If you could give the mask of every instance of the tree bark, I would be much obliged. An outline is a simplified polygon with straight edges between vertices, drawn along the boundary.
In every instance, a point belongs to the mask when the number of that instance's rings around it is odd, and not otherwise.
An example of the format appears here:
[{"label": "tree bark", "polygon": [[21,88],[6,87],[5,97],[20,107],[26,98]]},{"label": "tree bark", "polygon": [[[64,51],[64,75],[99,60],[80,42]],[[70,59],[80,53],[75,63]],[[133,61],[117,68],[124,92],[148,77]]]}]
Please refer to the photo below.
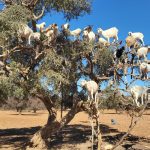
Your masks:
[{"label": "tree bark", "polygon": [[34,33],[35,32],[37,32],[36,25],[36,21],[34,20],[32,20],[32,25]]},{"label": "tree bark", "polygon": [[[76,114],[82,110],[82,106],[83,102],[81,101],[77,101],[73,106],[73,108],[64,116],[60,122],[58,122],[56,118],[56,114],[54,110],[54,107],[52,111],[48,110],[50,111],[48,119],[47,124],[36,133],[35,133],[30,141],[29,146],[33,148],[35,148],[39,150],[48,149],[48,144],[49,140],[53,134],[57,133],[66,125],[73,119]],[[44,102],[46,102],[44,101],[46,100],[41,100]],[[29,148],[28,146],[27,149]],[[47,103],[45,103],[43,103],[45,104]]]}]

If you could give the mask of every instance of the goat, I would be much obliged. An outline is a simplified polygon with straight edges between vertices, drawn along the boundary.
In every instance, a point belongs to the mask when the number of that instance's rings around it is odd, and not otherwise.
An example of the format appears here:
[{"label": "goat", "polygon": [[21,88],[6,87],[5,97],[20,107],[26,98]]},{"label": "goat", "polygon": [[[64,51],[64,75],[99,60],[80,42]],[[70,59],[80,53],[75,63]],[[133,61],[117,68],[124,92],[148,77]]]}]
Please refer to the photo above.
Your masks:
[{"label": "goat", "polygon": [[133,48],[136,43],[136,39],[135,38],[131,36],[127,36],[126,41],[125,39],[126,43],[126,47],[128,47],[130,49],[132,46]]},{"label": "goat", "polygon": [[33,32],[32,30],[28,25],[24,24],[20,24],[18,32],[18,36],[24,38],[29,41],[29,38]]},{"label": "goat", "polygon": [[[92,101],[94,97],[95,100],[95,104],[97,101],[97,96],[99,87],[97,83],[94,81],[93,80],[89,81],[82,80],[81,82],[81,86],[86,88],[86,89],[88,93],[88,101],[89,101],[91,97]],[[94,96],[95,93],[95,98]]]},{"label": "goat", "polygon": [[140,68],[141,78],[143,78],[144,76],[144,80],[146,76],[146,79],[148,79],[148,72],[150,72],[150,64],[148,64],[144,62],[142,64],[141,62]]},{"label": "goat", "polygon": [[57,24],[53,23],[55,24],[50,25],[44,32],[45,36],[49,37],[48,38],[48,44],[56,39],[58,35],[58,28]]},{"label": "goat", "polygon": [[147,55],[150,50],[150,48],[148,47],[142,47],[137,50],[137,55],[139,62],[140,64],[140,60],[139,59],[142,57],[144,57],[145,62],[147,59]]},{"label": "goat", "polygon": [[82,31],[79,27],[78,29],[76,29],[72,31],[69,30],[69,34],[72,36],[74,36],[74,40],[76,36],[78,39]]},{"label": "goat", "polygon": [[134,100],[133,103],[134,103],[135,100],[136,105],[139,107],[140,107],[140,103],[138,102],[138,98],[141,98],[141,102],[142,106],[144,103],[143,99],[145,94],[145,98],[146,98],[147,94],[147,88],[142,86],[138,86],[136,85],[130,88],[130,92]]},{"label": "goat", "polygon": [[125,47],[123,45],[121,48],[117,49],[114,53],[114,58],[120,58],[125,50]]},{"label": "goat", "polygon": [[94,42],[96,39],[95,33],[93,31],[87,32],[89,31],[85,30],[83,32],[83,39],[89,42]]},{"label": "goat", "polygon": [[109,46],[110,44],[107,40],[101,37],[98,39],[98,41],[99,43],[105,46]]},{"label": "goat", "polygon": [[32,32],[34,33],[30,34],[28,41],[29,40],[28,42],[30,46],[31,40],[32,39],[39,41],[40,39],[40,33],[36,32]]},{"label": "goat", "polygon": [[61,26],[62,30],[68,30],[70,27],[69,23],[65,23],[67,24],[64,24]]},{"label": "goat", "polygon": [[40,24],[36,24],[36,26],[40,31],[41,32],[42,32],[46,25],[46,23],[44,22]]},{"label": "goat", "polygon": [[114,38],[115,41],[119,40],[118,39],[118,29],[116,27],[112,27],[112,28],[105,30],[100,29],[102,28],[98,28],[98,33],[102,35],[104,35],[102,36],[106,38],[108,42],[110,42],[110,38]]},{"label": "goat", "polygon": [[144,39],[143,41],[144,35],[142,33],[138,32],[132,33],[134,32],[128,32],[128,35],[133,37],[138,40],[142,40],[141,41],[144,46]]}]

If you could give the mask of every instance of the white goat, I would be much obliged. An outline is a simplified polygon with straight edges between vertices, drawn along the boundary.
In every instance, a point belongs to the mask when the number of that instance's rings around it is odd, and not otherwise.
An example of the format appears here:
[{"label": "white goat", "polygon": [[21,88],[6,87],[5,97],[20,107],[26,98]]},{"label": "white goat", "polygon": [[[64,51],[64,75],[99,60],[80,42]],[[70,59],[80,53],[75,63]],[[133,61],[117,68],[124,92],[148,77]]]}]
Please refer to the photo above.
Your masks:
[{"label": "white goat", "polygon": [[128,35],[133,37],[138,40],[142,40],[141,41],[144,46],[144,39],[143,41],[144,35],[142,33],[138,32],[132,33],[134,32],[128,32]]},{"label": "white goat", "polygon": [[110,44],[107,40],[101,37],[98,39],[98,41],[99,43],[105,46],[109,46]]},{"label": "white goat", "polygon": [[63,30],[68,30],[70,27],[69,23],[65,23],[67,24],[64,24],[61,26]]},{"label": "white goat", "polygon": [[25,24],[21,24],[19,25],[18,36],[21,37],[22,37],[29,41],[29,38],[32,33],[33,33],[32,29],[27,25]]},{"label": "white goat", "polygon": [[85,30],[83,32],[83,39],[88,41],[89,42],[94,42],[96,39],[95,33],[93,31],[87,32],[89,31]]},{"label": "white goat", "polygon": [[136,85],[132,87],[131,87],[130,91],[137,106],[138,106],[139,108],[140,104],[138,101],[139,98],[141,98],[141,103],[143,106],[144,103],[143,99],[145,94],[145,99],[147,96],[147,88],[142,86],[138,86]]},{"label": "white goat", "polygon": [[98,33],[104,35],[102,36],[106,38],[108,42],[110,42],[110,38],[114,38],[114,41],[118,40],[118,29],[116,27],[112,27],[112,28],[105,30],[100,29],[102,28],[98,28]]},{"label": "white goat", "polygon": [[136,39],[135,38],[131,36],[127,36],[125,42],[126,40],[126,48],[127,46],[130,50],[131,46],[133,46],[133,48],[136,43]]},{"label": "white goat", "polygon": [[58,35],[58,28],[57,24],[53,23],[55,24],[50,25],[44,32],[44,33],[48,38],[48,44],[52,41],[56,39]]},{"label": "white goat", "polygon": [[36,27],[41,31],[43,31],[44,27],[45,29],[46,23],[44,22],[40,24],[36,24]]},{"label": "white goat", "polygon": [[147,55],[150,49],[149,47],[142,47],[137,50],[137,55],[139,63],[140,63],[140,62],[139,58],[144,57],[145,62],[147,59]]},{"label": "white goat", "polygon": [[76,37],[77,39],[78,37],[78,40],[82,31],[79,27],[78,29],[76,29],[72,31],[69,30],[69,34],[72,36],[74,36],[74,41]]},{"label": "white goat", "polygon": [[[88,101],[89,101],[91,97],[92,100],[95,99],[95,104],[97,101],[97,96],[99,87],[97,83],[94,81],[93,80],[89,81],[82,80],[81,82],[81,86],[86,88],[86,89],[88,93]],[[94,96],[95,93],[95,98]]]},{"label": "white goat", "polygon": [[39,41],[40,39],[40,33],[38,32],[35,32],[31,33],[28,40],[30,40],[28,42],[30,46],[30,44],[32,39]]},{"label": "white goat", "polygon": [[143,77],[144,75],[144,80],[145,78],[145,76],[147,80],[148,78],[148,74],[150,71],[150,64],[148,64],[144,62],[142,64],[141,62],[140,68],[140,72]]}]

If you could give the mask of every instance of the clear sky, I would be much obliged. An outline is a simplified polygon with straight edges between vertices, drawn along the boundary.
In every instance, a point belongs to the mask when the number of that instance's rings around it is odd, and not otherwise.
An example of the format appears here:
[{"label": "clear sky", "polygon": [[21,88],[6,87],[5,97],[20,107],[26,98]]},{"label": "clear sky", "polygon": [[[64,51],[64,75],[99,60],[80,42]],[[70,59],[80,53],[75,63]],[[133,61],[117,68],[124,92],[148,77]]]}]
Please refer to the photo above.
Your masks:
[{"label": "clear sky", "polygon": [[[92,14],[81,17],[80,16],[78,20],[71,20],[70,24],[72,29],[79,28],[77,27],[83,28],[88,25],[94,25],[94,31],[96,31],[98,27],[102,27],[100,28],[105,29],[115,26],[119,29],[119,39],[124,40],[127,35],[128,31],[137,32],[141,32],[143,33],[145,37],[144,38],[145,44],[150,45],[150,0],[93,0],[92,9],[91,13]],[[66,22],[62,14],[54,13],[46,15],[42,20],[38,21],[40,22],[45,21],[48,25],[55,22],[60,26],[64,23]]]}]

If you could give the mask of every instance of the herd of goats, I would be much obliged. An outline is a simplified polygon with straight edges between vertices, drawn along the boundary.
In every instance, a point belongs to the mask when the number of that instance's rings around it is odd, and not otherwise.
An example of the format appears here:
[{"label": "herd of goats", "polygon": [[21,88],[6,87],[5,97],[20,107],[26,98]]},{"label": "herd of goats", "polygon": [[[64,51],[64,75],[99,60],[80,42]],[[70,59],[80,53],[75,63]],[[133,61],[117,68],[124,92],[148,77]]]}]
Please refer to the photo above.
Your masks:
[{"label": "herd of goats", "polygon": [[[150,49],[150,47],[144,45],[144,39],[143,41],[144,36],[142,33],[138,32],[132,33],[134,32],[129,32],[127,37],[125,40],[125,46],[119,47],[116,48],[113,53],[113,58],[114,64],[117,68],[118,69],[122,69],[124,73],[125,77],[126,77],[128,71],[128,67],[130,66],[132,71],[133,71],[134,65],[134,60],[135,56],[137,58],[137,62],[140,72],[140,79],[148,79],[148,74],[150,71],[150,64],[149,64],[147,59],[147,55]],[[61,25],[61,29],[65,36],[72,37],[73,40],[80,40],[82,34],[82,40],[93,43],[97,42],[99,44],[107,48],[113,44],[118,42],[118,29],[115,27],[105,30],[100,29],[102,28],[98,28],[97,33],[96,35],[92,30],[92,26],[88,26],[83,29],[78,28],[74,30],[70,30],[70,26],[69,23],[68,23]],[[50,25],[46,28],[46,23],[44,22],[40,24],[36,24],[36,28],[38,29],[38,32],[33,32],[33,31],[29,26],[25,24],[21,24],[18,31],[18,36],[20,36],[21,38],[25,38],[28,44],[30,45],[32,41],[36,41],[40,40],[41,36],[41,33],[45,35],[47,38],[48,44],[55,40],[60,33],[57,23],[56,25],[55,23]],[[143,98],[147,93],[148,88],[143,86],[135,85],[130,88],[130,93],[134,99],[135,102],[138,107],[144,104]],[[86,88],[86,89],[88,93],[88,99],[95,99],[95,102],[96,100],[96,96],[98,92],[99,87],[97,83],[94,81],[87,81],[83,80],[85,81],[81,81],[81,86]],[[111,43],[110,40],[112,37],[113,41]],[[121,59],[124,54],[124,59]],[[141,98],[141,101],[138,101],[139,98]],[[119,46],[122,45],[120,41]],[[129,60],[130,57],[130,62]],[[143,58],[145,59],[140,59]],[[95,94],[95,98],[94,97]]]}]

